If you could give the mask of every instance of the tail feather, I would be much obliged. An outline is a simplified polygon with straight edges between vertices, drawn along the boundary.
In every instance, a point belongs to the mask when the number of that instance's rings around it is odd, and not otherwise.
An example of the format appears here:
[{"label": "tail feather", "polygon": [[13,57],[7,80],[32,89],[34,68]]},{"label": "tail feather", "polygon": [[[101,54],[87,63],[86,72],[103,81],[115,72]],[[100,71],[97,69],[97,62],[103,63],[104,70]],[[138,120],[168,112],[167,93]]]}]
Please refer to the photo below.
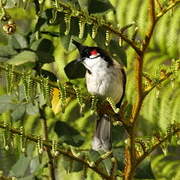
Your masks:
[{"label": "tail feather", "polygon": [[96,128],[96,130],[94,135],[92,145],[92,149],[97,150],[102,150],[107,151],[111,150],[112,146],[112,142],[111,131],[112,126],[110,118],[105,114],[97,121]]}]

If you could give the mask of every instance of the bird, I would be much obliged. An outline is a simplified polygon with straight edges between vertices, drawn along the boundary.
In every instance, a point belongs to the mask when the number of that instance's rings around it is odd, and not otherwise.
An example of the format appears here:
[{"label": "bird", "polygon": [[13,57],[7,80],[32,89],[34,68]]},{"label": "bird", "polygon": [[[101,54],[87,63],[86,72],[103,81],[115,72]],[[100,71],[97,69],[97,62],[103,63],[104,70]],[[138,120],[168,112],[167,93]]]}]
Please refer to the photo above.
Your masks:
[{"label": "bird", "polygon": [[[119,108],[122,102],[123,98],[125,94],[126,78],[126,74],[124,69],[122,65],[115,60],[111,58],[107,52],[103,49],[99,47],[91,46],[86,46],[72,39],[72,43],[76,46],[79,51],[80,56],[77,60],[77,62],[81,62],[84,66],[86,70],[85,77],[87,89],[90,94],[104,98],[110,97],[116,105],[117,108]],[[112,150],[112,122],[110,117],[106,114],[101,114],[99,118],[96,122],[96,126],[95,131],[92,142],[92,149],[96,151],[102,150],[106,152]]]}]

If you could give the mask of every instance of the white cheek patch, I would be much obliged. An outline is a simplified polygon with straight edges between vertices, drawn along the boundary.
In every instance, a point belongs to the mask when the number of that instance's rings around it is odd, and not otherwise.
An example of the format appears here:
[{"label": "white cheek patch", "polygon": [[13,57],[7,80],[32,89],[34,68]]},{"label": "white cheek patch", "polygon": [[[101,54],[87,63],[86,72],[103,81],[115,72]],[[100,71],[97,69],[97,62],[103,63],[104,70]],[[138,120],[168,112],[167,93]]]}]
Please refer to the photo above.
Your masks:
[{"label": "white cheek patch", "polygon": [[98,53],[96,54],[90,55],[89,58],[92,59],[93,59],[99,56],[101,54]]},{"label": "white cheek patch", "polygon": [[102,68],[105,69],[107,68],[107,62],[100,58],[102,57],[99,56],[92,59],[93,58],[86,58],[83,62],[84,66],[89,70],[92,71],[90,72],[102,70]]}]

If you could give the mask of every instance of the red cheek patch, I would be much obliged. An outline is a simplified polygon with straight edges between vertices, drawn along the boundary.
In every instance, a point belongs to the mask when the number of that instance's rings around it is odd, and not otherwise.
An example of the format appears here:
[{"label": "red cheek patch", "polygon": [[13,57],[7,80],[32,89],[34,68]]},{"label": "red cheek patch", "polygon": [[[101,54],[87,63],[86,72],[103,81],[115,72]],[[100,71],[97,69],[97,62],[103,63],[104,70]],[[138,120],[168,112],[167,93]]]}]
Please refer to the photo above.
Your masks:
[{"label": "red cheek patch", "polygon": [[97,55],[97,51],[95,50],[93,50],[89,53],[92,55]]}]

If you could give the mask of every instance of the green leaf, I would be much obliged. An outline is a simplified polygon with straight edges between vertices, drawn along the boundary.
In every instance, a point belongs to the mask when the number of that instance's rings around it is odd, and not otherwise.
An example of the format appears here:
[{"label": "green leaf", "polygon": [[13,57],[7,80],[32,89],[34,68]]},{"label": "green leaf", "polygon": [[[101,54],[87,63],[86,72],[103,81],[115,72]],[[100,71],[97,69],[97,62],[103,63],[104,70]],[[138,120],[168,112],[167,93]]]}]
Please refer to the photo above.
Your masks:
[{"label": "green leaf", "polygon": [[37,48],[36,53],[38,57],[38,61],[43,64],[45,63],[49,63],[54,62],[53,51],[54,53],[54,46],[51,40],[47,39],[41,39],[41,40]]},{"label": "green leaf", "polygon": [[7,35],[3,32],[0,31],[0,45],[7,45],[8,43],[8,35]]},{"label": "green leaf", "polygon": [[124,48],[120,47],[118,42],[114,40],[111,40],[109,46],[109,50],[113,58],[117,60],[117,61],[121,63],[125,66],[127,67],[127,58]]},{"label": "green leaf", "polygon": [[[74,160],[66,156],[63,156],[60,160],[62,165],[68,174],[69,173],[74,172],[78,172],[82,170],[83,170],[84,164],[80,162]],[[76,154],[77,157],[81,159],[83,159],[84,155],[84,152],[79,152],[79,150]],[[75,150],[73,150],[74,152],[75,154]]]},{"label": "green leaf", "polygon": [[145,160],[141,162],[141,163],[138,167],[135,174],[135,177],[141,179],[154,179],[154,175],[152,171],[151,164],[150,160],[146,158]]},{"label": "green leaf", "polygon": [[40,9],[40,7],[39,0],[34,0],[35,7],[36,13],[37,15],[39,13]]},{"label": "green leaf", "polygon": [[45,51],[47,53],[52,54],[54,51],[54,46],[51,40],[47,39],[41,39],[41,40],[38,47],[36,51],[38,52],[38,51],[42,52],[40,51],[44,52]]},{"label": "green leaf", "polygon": [[83,64],[79,62],[76,61],[78,60],[74,60],[72,61],[65,66],[64,70],[66,74],[69,79],[84,78],[85,76],[86,70]]},{"label": "green leaf", "polygon": [[26,37],[21,36],[23,35],[17,34],[13,34],[15,35],[10,36],[9,44],[13,47],[12,48],[16,50],[16,49],[20,49],[27,48],[28,47],[27,42],[25,38]]},{"label": "green leaf", "polygon": [[82,170],[84,166],[83,163],[77,161],[73,161],[72,164],[72,172],[78,172]]},{"label": "green leaf", "polygon": [[12,118],[14,121],[21,120],[21,119],[25,113],[25,109],[27,109],[24,107],[27,107],[23,104],[17,104],[17,106],[11,114]]},{"label": "green leaf", "polygon": [[26,104],[26,113],[30,115],[33,115],[39,113],[39,109],[37,104],[35,105],[31,103],[27,103],[29,104]]},{"label": "green leaf", "polygon": [[[75,46],[71,44],[71,39],[74,39],[79,38],[79,19],[77,17],[73,17],[71,18],[70,31],[68,35],[65,35],[64,33],[66,29],[66,26],[64,22],[64,14],[62,18],[62,22],[60,22],[60,34],[61,42],[64,48],[69,51],[74,50]],[[83,37],[81,40],[82,41],[86,39],[88,34],[90,31],[89,25],[87,23],[85,26]]]},{"label": "green leaf", "polygon": [[31,159],[30,157],[25,157],[25,155],[23,154],[21,154],[18,161],[17,161],[11,169],[10,172],[10,176],[21,177],[25,176],[27,170]]},{"label": "green leaf", "polygon": [[13,65],[18,66],[20,65],[25,67],[29,66],[30,67],[34,66],[35,63],[37,59],[37,57],[35,53],[31,51],[26,51],[28,50],[21,52],[18,54],[14,56],[9,60],[7,61],[8,63]]},{"label": "green leaf", "polygon": [[40,75],[45,78],[49,78],[50,81],[57,82],[57,78],[55,74],[54,73],[47,70],[41,69],[40,71]]},{"label": "green leaf", "polygon": [[13,50],[11,46],[0,46],[0,62],[4,62],[11,58],[13,56],[17,54],[18,53],[14,50]]},{"label": "green leaf", "polygon": [[40,30],[40,28],[44,25],[47,20],[45,18],[39,17],[35,27],[35,32]]},{"label": "green leaf", "polygon": [[86,11],[88,11],[88,6],[91,0],[78,0],[78,2],[81,8],[82,9]]},{"label": "green leaf", "polygon": [[81,136],[80,132],[66,123],[62,121],[57,121],[55,124],[55,125],[54,129],[56,133],[60,138],[62,141],[70,145],[75,146],[81,146],[84,142],[84,138],[85,137]]},{"label": "green leaf", "polygon": [[20,180],[30,180],[34,179],[34,175],[30,175],[22,178],[17,178]]},{"label": "green leaf", "polygon": [[61,42],[63,46],[66,50],[70,50],[71,42],[71,35],[70,34],[68,35],[64,36],[66,35],[64,35],[59,38],[61,38]]},{"label": "green leaf", "polygon": [[0,96],[0,113],[7,112],[7,111],[15,109],[17,106],[17,105],[13,103],[14,96],[4,95],[2,96]]},{"label": "green leaf", "polygon": [[46,162],[42,163],[44,162],[40,163],[39,161],[39,157],[37,156],[36,156],[32,158],[30,162],[29,168],[31,173],[33,173],[35,175],[41,174],[44,168],[44,163]]},{"label": "green leaf", "polygon": [[123,126],[122,126],[116,125],[118,126],[113,126],[112,129],[112,141],[113,145],[115,145],[123,141],[124,139],[125,134],[125,130]]},{"label": "green leaf", "polygon": [[100,27],[98,30],[97,34],[95,38],[95,43],[96,41],[97,46],[108,51],[110,54],[112,58],[113,58],[124,65],[125,66],[127,66],[127,58],[126,53],[124,49],[125,48],[120,47],[118,42],[116,40],[112,39],[110,42],[109,46],[107,48],[105,45],[105,35],[106,31],[104,27]]},{"label": "green leaf", "polygon": [[124,164],[124,148],[122,145],[121,147],[114,149],[113,148],[113,152],[114,158],[115,156],[118,162],[118,169],[122,171],[123,170],[125,165]]},{"label": "green leaf", "polygon": [[107,11],[108,10],[113,9],[113,7],[111,3],[110,4],[109,0],[91,0],[89,4],[88,10],[90,14],[93,13],[102,13]]},{"label": "green leaf", "polygon": [[103,27],[99,27],[98,30],[97,34],[94,40],[95,40],[96,43],[98,47],[101,47],[102,49],[106,49],[105,42],[105,37],[106,29]]},{"label": "green leaf", "polygon": [[98,151],[90,150],[89,153],[89,157],[90,161],[96,162],[94,161],[97,161],[100,157],[100,155]]}]

